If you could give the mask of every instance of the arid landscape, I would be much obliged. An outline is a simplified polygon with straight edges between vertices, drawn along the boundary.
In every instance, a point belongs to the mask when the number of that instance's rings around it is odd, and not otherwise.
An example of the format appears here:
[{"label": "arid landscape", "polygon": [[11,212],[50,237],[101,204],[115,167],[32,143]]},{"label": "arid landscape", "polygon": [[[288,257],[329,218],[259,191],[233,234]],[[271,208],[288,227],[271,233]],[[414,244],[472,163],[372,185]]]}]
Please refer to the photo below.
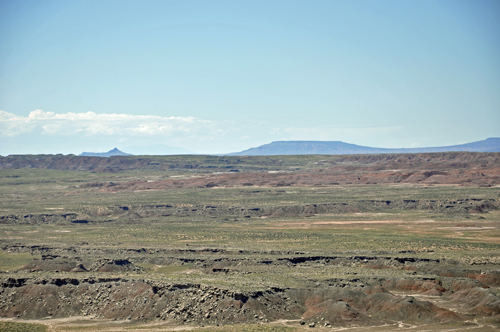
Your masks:
[{"label": "arid landscape", "polygon": [[497,331],[500,327],[500,153],[443,152],[414,154],[261,156],[128,156],[104,158],[67,155],[19,155],[0,158],[0,330],[9,331],[373,331]]}]

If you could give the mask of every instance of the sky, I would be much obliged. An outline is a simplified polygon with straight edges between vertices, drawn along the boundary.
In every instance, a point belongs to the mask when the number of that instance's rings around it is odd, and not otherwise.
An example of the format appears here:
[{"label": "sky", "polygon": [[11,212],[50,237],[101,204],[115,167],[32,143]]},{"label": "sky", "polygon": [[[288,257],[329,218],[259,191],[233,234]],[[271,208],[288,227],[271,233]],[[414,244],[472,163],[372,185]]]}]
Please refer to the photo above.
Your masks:
[{"label": "sky", "polygon": [[125,152],[159,154],[187,152],[209,154],[231,153],[281,140],[306,140],[339,141],[374,147],[402,148],[454,145],[500,136],[500,2],[496,0],[420,0],[416,1],[388,0],[227,1],[79,0],[0,0],[0,155],[102,152],[116,147]]}]

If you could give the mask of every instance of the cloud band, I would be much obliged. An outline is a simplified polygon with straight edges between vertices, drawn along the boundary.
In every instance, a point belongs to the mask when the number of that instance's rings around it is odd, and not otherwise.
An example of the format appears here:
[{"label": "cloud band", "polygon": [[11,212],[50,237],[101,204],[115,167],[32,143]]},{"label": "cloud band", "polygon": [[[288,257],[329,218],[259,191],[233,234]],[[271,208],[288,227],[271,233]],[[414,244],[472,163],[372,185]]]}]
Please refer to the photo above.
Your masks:
[{"label": "cloud band", "polygon": [[48,135],[73,135],[77,134],[92,135],[109,135],[146,136],[159,135],[163,136],[180,135],[189,135],[201,131],[209,131],[216,130],[217,122],[191,117],[166,117],[149,115],[109,114],[97,114],[93,112],[75,113],[70,112],[59,114],[38,109],[33,111],[26,117],[13,114],[0,110],[0,136],[15,136],[35,131]]}]

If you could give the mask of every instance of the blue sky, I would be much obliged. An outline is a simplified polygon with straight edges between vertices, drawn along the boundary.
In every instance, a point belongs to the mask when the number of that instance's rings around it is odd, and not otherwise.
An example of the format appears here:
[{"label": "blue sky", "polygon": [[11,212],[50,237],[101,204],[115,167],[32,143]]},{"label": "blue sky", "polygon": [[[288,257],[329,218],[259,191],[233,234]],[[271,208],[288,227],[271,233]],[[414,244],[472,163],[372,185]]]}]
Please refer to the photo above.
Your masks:
[{"label": "blue sky", "polygon": [[149,153],[170,151],[165,146],[181,148],[198,153],[229,153],[279,140],[335,140],[377,147],[416,147],[458,144],[500,136],[500,4],[497,0],[451,1],[346,1],[113,1],[58,1],[0,0],[0,154],[29,153],[80,153],[84,151],[106,151],[115,147],[135,153],[143,149]]}]

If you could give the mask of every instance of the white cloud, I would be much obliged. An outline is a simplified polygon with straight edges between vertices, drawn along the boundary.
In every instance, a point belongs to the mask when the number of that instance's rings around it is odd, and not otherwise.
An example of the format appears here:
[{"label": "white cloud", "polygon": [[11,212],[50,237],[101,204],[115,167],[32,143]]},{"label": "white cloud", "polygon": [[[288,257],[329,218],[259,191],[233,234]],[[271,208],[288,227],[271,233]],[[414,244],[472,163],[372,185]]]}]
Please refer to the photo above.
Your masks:
[{"label": "white cloud", "polygon": [[31,130],[35,127],[33,123],[26,117],[22,117],[0,110],[0,136],[14,136],[25,133]]},{"label": "white cloud", "polygon": [[118,136],[168,136],[177,135],[182,136],[199,133],[209,134],[221,131],[216,122],[192,117],[166,117],[149,115],[109,114],[97,114],[93,112],[75,113],[70,112],[58,114],[37,109],[33,111],[26,117],[13,114],[0,110],[0,135],[12,137],[29,132],[39,132],[46,135],[78,135],[93,136],[102,135],[107,136],[111,135]]}]

